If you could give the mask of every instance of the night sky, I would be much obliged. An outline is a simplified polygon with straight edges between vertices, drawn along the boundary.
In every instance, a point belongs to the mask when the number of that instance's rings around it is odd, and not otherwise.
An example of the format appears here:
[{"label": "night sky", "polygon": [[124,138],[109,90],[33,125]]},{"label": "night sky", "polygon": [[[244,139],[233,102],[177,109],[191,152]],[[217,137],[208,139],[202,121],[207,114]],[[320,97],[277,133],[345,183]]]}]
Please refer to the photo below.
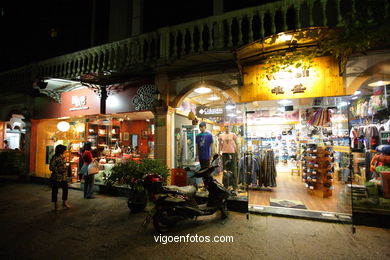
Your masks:
[{"label": "night sky", "polygon": [[[54,0],[24,1],[6,0],[1,3],[0,29],[2,33],[2,45],[0,55],[0,71],[14,68],[38,61],[91,47],[91,34],[92,0]],[[213,15],[213,0],[186,1],[180,0],[159,1],[153,0],[144,0],[144,8],[143,31],[148,32],[165,26],[178,24],[201,18]],[[108,42],[109,0],[96,0],[97,6],[97,11],[95,24],[96,32],[94,39],[95,45],[100,45]],[[272,1],[273,0],[224,0],[225,12],[237,9],[253,6]]]}]

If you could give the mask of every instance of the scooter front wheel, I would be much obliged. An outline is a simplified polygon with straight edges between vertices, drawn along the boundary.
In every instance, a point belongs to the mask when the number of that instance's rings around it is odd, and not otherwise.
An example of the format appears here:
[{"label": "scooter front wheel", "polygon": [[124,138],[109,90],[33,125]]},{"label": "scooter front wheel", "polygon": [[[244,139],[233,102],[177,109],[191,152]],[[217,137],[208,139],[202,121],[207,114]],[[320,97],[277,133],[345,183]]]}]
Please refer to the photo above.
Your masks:
[{"label": "scooter front wheel", "polygon": [[169,231],[176,223],[174,222],[169,222],[168,217],[169,219],[169,215],[167,211],[157,211],[153,216],[153,223],[155,230],[161,233],[165,233]]},{"label": "scooter front wheel", "polygon": [[222,203],[220,210],[221,212],[221,218],[224,219],[228,217],[228,213],[227,200],[224,200]]}]

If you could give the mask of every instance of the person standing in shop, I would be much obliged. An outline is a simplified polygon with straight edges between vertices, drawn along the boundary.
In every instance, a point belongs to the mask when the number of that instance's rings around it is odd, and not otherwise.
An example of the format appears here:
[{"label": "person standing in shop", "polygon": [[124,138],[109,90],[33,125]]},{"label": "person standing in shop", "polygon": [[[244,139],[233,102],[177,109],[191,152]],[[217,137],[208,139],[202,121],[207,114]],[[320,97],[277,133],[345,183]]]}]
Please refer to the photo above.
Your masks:
[{"label": "person standing in shop", "polygon": [[227,188],[230,186],[232,186],[234,190],[237,190],[237,168],[238,148],[237,137],[235,133],[230,133],[230,125],[225,125],[225,132],[219,135],[218,139],[219,145],[218,154],[221,155],[222,153],[223,177],[223,185]]},{"label": "person standing in shop", "polygon": [[63,208],[67,209],[71,208],[70,207],[67,202],[68,197],[67,168],[64,153],[66,150],[66,146],[62,145],[57,145],[55,149],[55,153],[50,160],[50,164],[49,168],[52,173],[50,178],[52,187],[52,201],[54,204],[54,210],[57,211],[58,209],[57,199],[59,186],[62,188],[62,192]]},{"label": "person standing in shop", "polygon": [[206,123],[202,121],[199,125],[200,132],[196,137],[196,143],[197,153],[201,168],[205,168],[210,166],[210,159],[212,154],[214,154],[213,138],[212,134],[206,131]]}]

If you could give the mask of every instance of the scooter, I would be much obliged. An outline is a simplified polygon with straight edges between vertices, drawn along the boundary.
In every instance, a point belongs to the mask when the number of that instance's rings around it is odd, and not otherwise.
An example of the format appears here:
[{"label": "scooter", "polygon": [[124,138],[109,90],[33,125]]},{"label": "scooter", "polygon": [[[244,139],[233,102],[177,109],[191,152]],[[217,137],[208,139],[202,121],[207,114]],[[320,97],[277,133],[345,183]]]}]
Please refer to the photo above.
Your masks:
[{"label": "scooter", "polygon": [[[162,186],[162,179],[159,175],[151,174],[144,176],[143,180],[144,188],[148,191],[155,206],[151,213],[146,218],[143,223],[143,229],[145,230],[152,219],[155,230],[161,233],[168,232],[179,221],[200,216],[212,215],[218,211],[221,211],[221,217],[225,219],[228,215],[227,204],[227,200],[229,196],[229,192],[224,187],[224,186],[214,179],[212,175],[213,171],[219,166],[209,166],[194,173],[193,178],[202,178],[205,186],[209,193],[206,204],[198,204],[195,199],[196,187],[191,185],[183,187],[173,186]],[[218,157],[218,155],[214,155],[211,165]]]}]

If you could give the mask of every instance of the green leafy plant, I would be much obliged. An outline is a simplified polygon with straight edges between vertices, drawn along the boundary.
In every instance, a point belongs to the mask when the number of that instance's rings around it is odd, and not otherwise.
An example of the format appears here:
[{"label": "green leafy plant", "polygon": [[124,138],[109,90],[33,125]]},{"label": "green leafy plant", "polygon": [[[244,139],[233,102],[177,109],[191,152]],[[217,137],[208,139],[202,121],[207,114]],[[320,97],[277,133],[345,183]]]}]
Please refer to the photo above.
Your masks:
[{"label": "green leafy plant", "polygon": [[111,185],[124,183],[132,187],[136,187],[140,182],[145,174],[153,173],[158,174],[162,176],[165,181],[169,175],[169,170],[165,164],[161,163],[161,161],[154,159],[145,158],[138,162],[131,160],[115,164],[112,168],[109,176],[106,178],[105,183]]},{"label": "green leafy plant", "polygon": [[131,212],[136,213],[142,211],[146,207],[147,203],[147,195],[145,190],[142,184],[142,177],[147,174],[157,174],[162,176],[165,182],[168,176],[169,170],[165,164],[158,160],[145,158],[138,162],[131,160],[115,164],[111,171],[110,175],[105,179],[106,185],[122,184],[123,183],[128,185],[130,189],[129,189],[127,205]]},{"label": "green leafy plant", "polygon": [[290,47],[290,49],[270,55],[265,61],[265,74],[272,74],[281,71],[285,71],[289,67],[293,67],[305,69],[309,68],[313,63],[313,58],[324,56],[334,56],[340,63],[341,71],[344,72],[348,59],[354,54],[360,53],[365,54],[368,50],[383,47],[389,46],[390,42],[390,26],[388,26],[390,22],[389,16],[382,16],[378,13],[369,11],[365,14],[358,13],[352,14],[348,14],[344,17],[343,24],[334,29],[323,28],[316,30],[311,30],[297,33],[294,37],[298,42],[303,39],[311,38],[316,40],[314,46],[306,47],[297,50],[293,43]]}]

